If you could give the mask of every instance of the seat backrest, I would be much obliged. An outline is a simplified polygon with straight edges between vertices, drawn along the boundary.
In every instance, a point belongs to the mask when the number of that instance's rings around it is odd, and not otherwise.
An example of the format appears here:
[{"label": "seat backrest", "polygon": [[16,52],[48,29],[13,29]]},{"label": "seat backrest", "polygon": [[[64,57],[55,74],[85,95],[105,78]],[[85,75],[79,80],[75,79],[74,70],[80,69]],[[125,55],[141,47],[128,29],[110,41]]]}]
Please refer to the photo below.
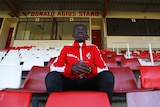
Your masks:
[{"label": "seat backrest", "polygon": [[109,102],[107,94],[104,92],[80,92],[76,91],[78,92],[57,92],[51,93],[49,97],[45,106],[46,107],[111,107]]},{"label": "seat backrest", "polygon": [[22,66],[20,65],[0,65],[0,91],[1,89],[10,88],[19,88],[21,84],[22,69]]},{"label": "seat backrest", "polygon": [[157,57],[160,58],[160,51],[157,51]]},{"label": "seat backrest", "polygon": [[159,83],[160,79],[160,66],[140,66],[140,75],[141,79],[140,77],[141,83],[141,87],[144,88],[151,88],[160,89],[160,81]]},{"label": "seat backrest", "polygon": [[44,59],[42,58],[37,58],[36,56],[34,57],[27,57],[28,60],[24,61],[22,68],[23,71],[27,71],[32,70],[30,69],[34,66],[44,66]]},{"label": "seat backrest", "polygon": [[108,68],[109,67],[119,67],[118,64],[114,58],[108,58],[106,54],[102,54],[102,57],[105,62]]},{"label": "seat backrest", "polygon": [[112,57],[116,55],[116,52],[112,51],[108,52],[106,52],[107,57],[111,58]]},{"label": "seat backrest", "polygon": [[114,58],[109,58],[105,60],[107,67],[119,67],[118,64]]},{"label": "seat backrest", "polygon": [[127,107],[160,107],[160,100],[159,102],[160,96],[160,91],[148,91],[142,92],[143,91],[139,92],[135,92],[127,93],[126,96]]},{"label": "seat backrest", "polygon": [[115,62],[121,62],[122,59],[125,59],[124,55],[116,55],[112,57],[117,61]]},{"label": "seat backrest", "polygon": [[0,91],[0,107],[30,107],[31,98],[32,94],[28,92],[20,92],[6,91]]},{"label": "seat backrest", "polygon": [[149,54],[147,51],[140,51],[140,53],[139,57],[143,59],[148,58]]},{"label": "seat backrest", "polygon": [[47,66],[33,66],[27,75],[21,87],[22,88],[28,90],[30,90],[34,92],[35,91],[46,92],[45,79],[45,78],[48,73],[49,71],[50,73],[50,68]]},{"label": "seat backrest", "polygon": [[49,66],[53,63],[56,58],[57,57],[52,57],[51,59],[50,57],[49,63],[48,61],[47,66]]},{"label": "seat backrest", "polygon": [[139,66],[141,66],[140,62],[139,62],[138,58],[127,58],[129,59],[125,59],[121,60],[121,66],[124,67],[130,67],[131,70],[139,70]]},{"label": "seat backrest", "polygon": [[115,77],[114,92],[117,93],[124,93],[134,90],[138,89],[138,84],[136,80],[136,78],[134,74],[130,68],[128,67],[123,67],[119,68],[109,68],[109,70],[113,73]]},{"label": "seat backrest", "polygon": [[105,53],[110,52],[110,50],[104,49],[100,49],[100,53],[103,54],[107,54]]},{"label": "seat backrest", "polygon": [[138,51],[132,51],[131,55],[134,57],[139,57],[140,52]]},{"label": "seat backrest", "polygon": [[18,55],[14,55],[14,52],[12,57],[12,55],[8,55],[4,56],[5,57],[1,60],[0,65],[20,65],[20,61],[21,61],[20,57]]}]

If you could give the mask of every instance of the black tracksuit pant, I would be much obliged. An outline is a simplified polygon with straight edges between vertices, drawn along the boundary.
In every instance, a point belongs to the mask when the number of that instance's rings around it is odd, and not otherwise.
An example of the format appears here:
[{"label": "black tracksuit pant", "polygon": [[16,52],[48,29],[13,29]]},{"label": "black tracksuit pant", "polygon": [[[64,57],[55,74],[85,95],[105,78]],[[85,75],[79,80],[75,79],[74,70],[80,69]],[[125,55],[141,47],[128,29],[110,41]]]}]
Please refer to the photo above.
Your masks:
[{"label": "black tracksuit pant", "polygon": [[96,76],[92,78],[68,78],[64,76],[61,73],[54,71],[50,72],[49,72],[46,77],[45,80],[47,91],[48,95],[49,94],[52,92],[70,91],[78,90],[95,91],[105,92],[109,95],[108,96],[111,104],[112,101],[112,97],[114,88],[114,77],[112,72],[108,71],[104,71],[100,73]]}]

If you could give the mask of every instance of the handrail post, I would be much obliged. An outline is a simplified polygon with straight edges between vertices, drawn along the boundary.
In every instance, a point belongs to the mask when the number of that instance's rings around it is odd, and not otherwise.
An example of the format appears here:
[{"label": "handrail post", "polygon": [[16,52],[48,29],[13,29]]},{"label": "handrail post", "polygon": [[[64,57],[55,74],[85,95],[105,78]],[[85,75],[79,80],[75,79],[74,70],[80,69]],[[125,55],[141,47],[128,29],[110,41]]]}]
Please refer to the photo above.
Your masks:
[{"label": "handrail post", "polygon": [[152,52],[151,45],[152,44],[148,43],[149,51],[151,61],[151,65],[154,65],[153,56]]},{"label": "handrail post", "polygon": [[129,47],[129,43],[127,43],[127,53],[129,58],[130,58],[130,54]]},{"label": "handrail post", "polygon": [[118,55],[119,48],[118,50],[118,45],[116,45],[116,52]]}]

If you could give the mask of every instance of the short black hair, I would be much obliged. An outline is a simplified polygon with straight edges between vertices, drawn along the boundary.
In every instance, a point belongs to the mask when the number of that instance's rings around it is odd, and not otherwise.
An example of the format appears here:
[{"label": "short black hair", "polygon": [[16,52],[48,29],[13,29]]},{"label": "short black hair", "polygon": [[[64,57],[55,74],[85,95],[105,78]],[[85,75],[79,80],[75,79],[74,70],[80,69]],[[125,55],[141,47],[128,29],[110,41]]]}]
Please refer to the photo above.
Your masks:
[{"label": "short black hair", "polygon": [[81,26],[83,26],[86,30],[87,32],[87,27],[85,25],[81,24],[78,24],[74,26],[73,31],[74,31],[76,27]]}]

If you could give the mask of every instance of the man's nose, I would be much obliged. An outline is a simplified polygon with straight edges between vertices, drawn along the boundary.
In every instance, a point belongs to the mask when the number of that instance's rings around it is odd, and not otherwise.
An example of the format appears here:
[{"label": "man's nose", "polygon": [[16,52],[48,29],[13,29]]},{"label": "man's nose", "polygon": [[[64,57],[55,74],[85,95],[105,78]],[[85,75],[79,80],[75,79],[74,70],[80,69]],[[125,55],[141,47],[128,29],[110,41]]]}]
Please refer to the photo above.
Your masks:
[{"label": "man's nose", "polygon": [[79,30],[78,33],[82,33],[82,30]]}]

